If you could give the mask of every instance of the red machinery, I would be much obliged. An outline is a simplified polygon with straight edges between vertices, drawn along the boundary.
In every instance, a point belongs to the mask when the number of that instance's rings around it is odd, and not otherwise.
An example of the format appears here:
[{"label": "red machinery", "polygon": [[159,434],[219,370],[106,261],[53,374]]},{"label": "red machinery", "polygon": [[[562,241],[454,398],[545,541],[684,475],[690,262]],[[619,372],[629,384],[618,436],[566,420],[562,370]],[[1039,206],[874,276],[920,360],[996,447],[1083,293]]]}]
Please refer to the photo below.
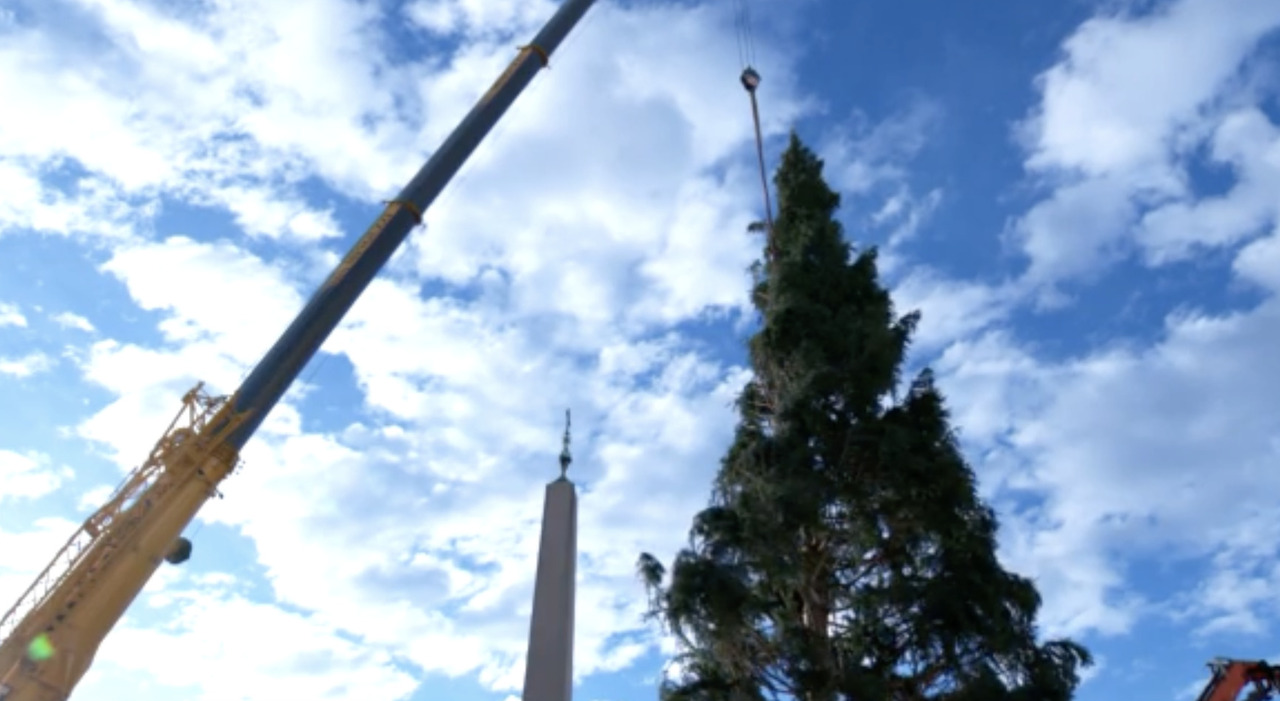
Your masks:
[{"label": "red machinery", "polygon": [[[1265,701],[1276,698],[1280,693],[1280,667],[1273,667],[1264,661],[1249,661],[1218,658],[1209,663],[1213,677],[1196,701]],[[1247,689],[1249,693],[1241,699],[1240,693]]]}]

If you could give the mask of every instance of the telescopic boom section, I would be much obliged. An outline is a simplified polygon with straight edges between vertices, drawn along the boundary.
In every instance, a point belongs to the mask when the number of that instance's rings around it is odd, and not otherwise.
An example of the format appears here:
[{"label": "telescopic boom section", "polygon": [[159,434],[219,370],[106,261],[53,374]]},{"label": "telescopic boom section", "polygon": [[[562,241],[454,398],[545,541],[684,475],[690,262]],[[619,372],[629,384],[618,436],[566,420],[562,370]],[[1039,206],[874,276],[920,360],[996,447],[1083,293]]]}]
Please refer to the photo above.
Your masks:
[{"label": "telescopic boom section", "polygon": [[109,502],[82,525],[16,604],[0,620],[0,701],[64,701],[87,670],[100,644],[163,561],[180,562],[190,554],[190,544],[180,534],[238,463],[240,451],[345,314],[417,224],[431,204],[595,1],[566,0],[528,46],[521,47],[519,54],[416,175],[366,231],[233,395],[228,398],[210,398],[198,386],[185,397],[183,408],[145,463],[130,475]]}]

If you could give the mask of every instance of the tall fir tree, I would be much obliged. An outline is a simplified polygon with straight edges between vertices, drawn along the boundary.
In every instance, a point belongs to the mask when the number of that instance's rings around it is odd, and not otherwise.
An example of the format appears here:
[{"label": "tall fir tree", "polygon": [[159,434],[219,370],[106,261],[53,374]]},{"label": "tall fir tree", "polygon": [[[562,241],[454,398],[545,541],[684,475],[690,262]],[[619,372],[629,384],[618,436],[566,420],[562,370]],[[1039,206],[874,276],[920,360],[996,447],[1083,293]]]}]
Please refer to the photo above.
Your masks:
[{"label": "tall fir tree", "polygon": [[1003,569],[996,556],[996,517],[976,494],[974,474],[963,459],[932,373],[923,370],[899,397],[900,367],[919,314],[895,315],[888,292],[878,283],[874,248],[855,254],[834,217],[840,200],[822,178],[822,161],[793,134],[774,179],[780,209],[761,262],[756,264],[753,300],[763,320],[748,346],[755,377],[740,394],[737,432],[715,480],[711,504],[694,518],[688,547],[677,555],[669,571],[650,554],[641,555],[639,567],[650,593],[650,611],[680,643],[679,673],[662,684],[663,700],[734,701],[781,698],[816,701],[1067,701],[1079,683],[1078,670],[1091,663],[1088,651],[1069,639],[1038,643],[1035,619],[1041,600],[1032,582]]}]

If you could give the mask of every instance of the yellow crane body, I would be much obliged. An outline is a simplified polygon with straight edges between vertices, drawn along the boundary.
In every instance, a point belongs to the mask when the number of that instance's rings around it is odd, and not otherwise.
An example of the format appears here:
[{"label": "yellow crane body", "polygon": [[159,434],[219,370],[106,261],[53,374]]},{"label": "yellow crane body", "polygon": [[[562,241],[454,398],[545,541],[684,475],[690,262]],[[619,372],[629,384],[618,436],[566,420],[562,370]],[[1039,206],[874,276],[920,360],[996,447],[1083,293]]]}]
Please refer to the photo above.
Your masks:
[{"label": "yellow crane body", "polygon": [[106,504],[86,520],[0,622],[0,698],[4,701],[62,701],[87,671],[100,644],[162,562],[189,554],[189,543],[177,537],[220,483],[234,470],[239,456],[222,442],[209,440],[208,425],[224,418],[231,404],[224,398],[211,398],[199,384],[184,397],[183,406],[145,462],[131,473]]}]

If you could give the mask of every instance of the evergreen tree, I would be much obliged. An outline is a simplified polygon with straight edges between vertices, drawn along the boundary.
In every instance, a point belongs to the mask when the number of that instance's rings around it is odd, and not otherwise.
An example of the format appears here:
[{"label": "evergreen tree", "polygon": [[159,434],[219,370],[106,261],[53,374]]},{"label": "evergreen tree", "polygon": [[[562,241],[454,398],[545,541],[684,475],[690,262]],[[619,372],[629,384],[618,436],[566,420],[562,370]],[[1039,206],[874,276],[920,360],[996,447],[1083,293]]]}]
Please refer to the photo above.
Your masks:
[{"label": "evergreen tree", "polygon": [[674,559],[669,573],[652,555],[641,555],[639,567],[650,593],[650,612],[680,641],[679,673],[662,685],[663,699],[746,701],[783,697],[807,701],[1066,701],[1072,697],[1081,667],[1091,663],[1088,651],[1072,641],[1037,642],[1035,619],[1041,601],[1032,582],[1004,570],[996,558],[996,517],[975,493],[975,477],[960,454],[943,399],[926,369],[898,396],[899,370],[919,314],[896,317],[887,291],[878,283],[874,248],[854,255],[834,217],[840,199],[822,179],[822,162],[793,134],[774,179],[780,208],[762,263],[756,263],[753,299],[763,322],[748,344],[755,377],[740,394],[737,433],[716,477],[710,506],[694,517],[689,546]]}]

